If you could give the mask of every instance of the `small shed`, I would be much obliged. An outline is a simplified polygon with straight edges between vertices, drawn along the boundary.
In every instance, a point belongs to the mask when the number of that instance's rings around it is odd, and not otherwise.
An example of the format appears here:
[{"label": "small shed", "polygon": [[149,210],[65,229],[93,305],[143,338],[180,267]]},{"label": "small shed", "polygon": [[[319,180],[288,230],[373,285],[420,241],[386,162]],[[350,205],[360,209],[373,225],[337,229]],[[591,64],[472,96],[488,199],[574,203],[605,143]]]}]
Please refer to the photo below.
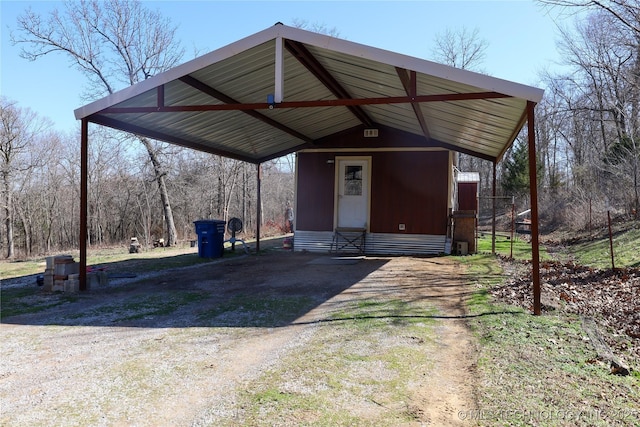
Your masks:
[{"label": "small shed", "polygon": [[464,172],[458,171],[456,176],[457,188],[457,210],[469,210],[478,211],[479,192],[480,180],[480,174],[477,172]]},{"label": "small shed", "polygon": [[479,187],[480,181],[480,175],[476,172],[464,172],[458,171],[456,175],[457,191],[457,202],[456,209],[453,213],[452,220],[454,247],[454,252],[458,254],[472,254],[477,252],[477,238]]}]

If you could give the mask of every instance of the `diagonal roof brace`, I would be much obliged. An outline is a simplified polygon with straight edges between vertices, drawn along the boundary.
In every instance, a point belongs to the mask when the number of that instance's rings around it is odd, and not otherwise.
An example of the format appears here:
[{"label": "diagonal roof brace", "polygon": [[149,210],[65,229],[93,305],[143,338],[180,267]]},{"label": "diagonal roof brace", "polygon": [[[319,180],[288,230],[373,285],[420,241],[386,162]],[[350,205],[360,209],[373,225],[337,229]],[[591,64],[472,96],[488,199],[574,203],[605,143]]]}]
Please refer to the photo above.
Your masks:
[{"label": "diagonal roof brace", "polygon": [[501,161],[503,157],[516,138],[520,132],[520,130],[528,120],[528,112],[529,111],[525,110],[509,138],[509,144],[504,146],[504,147],[496,158],[497,161]]},{"label": "diagonal roof brace", "polygon": [[[396,67],[396,71],[407,95],[413,99],[417,96],[417,77],[415,71],[410,71],[410,73],[405,69]],[[427,140],[431,139],[429,130],[421,110],[420,104],[416,102],[410,102],[424,135]]]},{"label": "diagonal roof brace", "polygon": [[180,146],[205,152],[251,163],[256,163],[256,159],[244,155],[210,147],[195,143],[187,139],[178,137],[144,127],[138,126],[134,124],[125,122],[103,115],[93,115],[88,118],[88,121],[104,126],[157,140],[171,143]]},{"label": "diagonal roof brace", "polygon": [[[189,75],[179,78],[179,80],[188,85],[227,104],[241,104],[231,97],[204,83]],[[272,119],[257,111],[250,109],[243,109],[242,111],[254,118],[306,142],[312,144],[314,140],[297,131],[288,127],[283,124]]]},{"label": "diagonal roof brace", "polygon": [[[285,41],[285,48],[303,65],[326,87],[339,99],[351,99],[352,97],[348,92],[322,65],[302,43],[287,39]],[[365,126],[370,127],[374,126],[374,122],[360,106],[355,105],[347,107]]]}]

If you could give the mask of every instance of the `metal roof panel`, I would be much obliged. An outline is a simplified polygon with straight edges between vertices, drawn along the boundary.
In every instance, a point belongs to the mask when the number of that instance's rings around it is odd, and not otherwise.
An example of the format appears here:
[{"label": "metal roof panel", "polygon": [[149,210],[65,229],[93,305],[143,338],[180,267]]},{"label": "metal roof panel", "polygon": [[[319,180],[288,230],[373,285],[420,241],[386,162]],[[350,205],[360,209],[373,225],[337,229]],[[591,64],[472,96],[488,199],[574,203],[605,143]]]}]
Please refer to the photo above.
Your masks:
[{"label": "metal roof panel", "polygon": [[[497,157],[510,145],[522,121],[528,101],[538,102],[543,94],[539,89],[331,37],[281,25],[276,25],[87,105],[75,110],[76,116],[184,145],[258,162],[275,154],[295,150],[311,141],[327,137],[363,124],[363,117],[368,117],[375,123],[419,135],[425,134],[411,103],[373,103],[355,106],[340,104],[322,106],[321,102],[345,100],[313,68],[315,63],[303,63],[298,52],[282,48],[281,68],[278,63],[277,47],[287,39],[303,47],[327,74],[355,101],[372,99],[405,98],[409,95],[399,74],[416,75],[416,95],[442,95],[496,92],[508,97],[501,98],[427,102],[420,102],[418,110],[431,138],[484,156]],[[267,108],[268,95],[276,93],[279,69],[282,69],[283,107]],[[284,108],[287,102],[304,103],[296,108]],[[261,106],[245,110],[247,104]],[[219,107],[236,109],[211,111]],[[207,111],[181,111],[187,108]],[[366,116],[357,116],[359,110]]]}]

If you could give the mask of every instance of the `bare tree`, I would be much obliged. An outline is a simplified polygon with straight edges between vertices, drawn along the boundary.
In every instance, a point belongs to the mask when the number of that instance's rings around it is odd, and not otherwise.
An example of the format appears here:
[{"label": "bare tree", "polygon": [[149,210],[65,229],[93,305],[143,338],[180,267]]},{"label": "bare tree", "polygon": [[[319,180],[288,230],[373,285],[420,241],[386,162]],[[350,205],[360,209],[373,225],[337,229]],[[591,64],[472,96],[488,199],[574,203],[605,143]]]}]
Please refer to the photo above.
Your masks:
[{"label": "bare tree", "polygon": [[0,175],[2,199],[2,207],[5,225],[5,230],[7,245],[7,258],[13,257],[15,253],[14,232],[14,193],[20,186],[16,179],[18,174],[28,172],[39,164],[37,144],[38,136],[51,126],[50,122],[37,116],[32,110],[18,108],[16,104],[1,96],[0,101]]},{"label": "bare tree", "polygon": [[294,18],[292,21],[292,27],[303,29],[322,34],[328,35],[332,37],[340,37],[340,34],[336,27],[328,27],[323,23],[314,22],[310,22],[304,19]]},{"label": "bare tree", "polygon": [[[488,42],[480,37],[479,29],[475,28],[472,30],[463,27],[457,30],[448,29],[442,33],[437,34],[434,41],[434,45],[432,49],[432,56],[435,61],[455,67],[472,71],[481,72],[483,63],[488,46]],[[477,158],[467,154],[460,153],[458,157],[457,166],[461,171],[478,171],[481,175],[481,183],[492,183],[492,174],[493,168],[491,163]]]},{"label": "bare tree", "polygon": [[457,68],[475,71],[481,71],[481,66],[485,58],[488,42],[480,37],[478,27],[471,30],[463,27],[458,30],[447,29],[442,33],[437,34],[434,40],[435,44],[432,50],[434,60]]},{"label": "bare tree", "polygon": [[623,25],[637,34],[640,34],[640,5],[637,0],[538,0],[541,4],[552,7],[571,8],[575,8],[585,10],[599,10],[604,11],[609,14],[617,20]]},{"label": "bare tree", "polygon": [[[132,85],[174,66],[181,60],[184,51],[175,40],[175,26],[157,12],[144,8],[138,0],[84,0],[66,2],[63,10],[54,9],[46,18],[28,10],[18,18],[18,33],[12,35],[13,44],[22,44],[21,56],[32,61],[45,55],[56,52],[68,56],[72,63],[89,79],[88,98],[94,99],[104,95],[113,93],[122,86]],[[146,151],[153,168],[162,203],[168,236],[167,244],[176,244],[177,234],[165,179],[166,172],[158,156],[158,145],[146,138],[139,137]]]},{"label": "bare tree", "polygon": [[[637,137],[640,131],[640,34],[635,29],[640,27],[637,2],[545,1],[547,5],[570,7],[574,11],[584,10],[585,14],[576,15],[576,22],[572,28],[560,28],[561,34],[558,45],[564,65],[570,71],[544,77],[548,87],[546,99],[553,102],[553,107],[544,111],[538,124],[548,130],[555,143],[540,147],[545,150],[560,149],[566,161],[567,192],[562,196],[567,198],[563,206],[587,206],[607,203],[637,213],[640,207],[640,152]],[[546,154],[548,160],[557,154]]]}]

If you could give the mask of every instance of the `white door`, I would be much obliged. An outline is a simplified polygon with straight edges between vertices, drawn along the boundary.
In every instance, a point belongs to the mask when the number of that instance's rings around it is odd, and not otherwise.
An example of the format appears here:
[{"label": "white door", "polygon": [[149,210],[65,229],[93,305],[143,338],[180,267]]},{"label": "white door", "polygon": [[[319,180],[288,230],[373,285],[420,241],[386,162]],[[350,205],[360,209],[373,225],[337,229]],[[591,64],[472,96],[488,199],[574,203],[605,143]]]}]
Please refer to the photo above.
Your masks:
[{"label": "white door", "polygon": [[369,194],[369,161],[366,159],[343,159],[337,161],[338,165],[337,211],[337,227],[366,228],[368,218]]}]

